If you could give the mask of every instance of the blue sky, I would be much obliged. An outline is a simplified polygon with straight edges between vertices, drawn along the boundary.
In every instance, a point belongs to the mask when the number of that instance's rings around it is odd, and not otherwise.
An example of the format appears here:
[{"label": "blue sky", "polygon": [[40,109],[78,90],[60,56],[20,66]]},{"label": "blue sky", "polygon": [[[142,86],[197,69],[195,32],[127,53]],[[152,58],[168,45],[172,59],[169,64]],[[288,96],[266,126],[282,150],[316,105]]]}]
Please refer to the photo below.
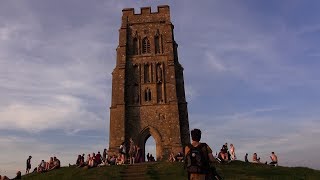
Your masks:
[{"label": "blue sky", "polygon": [[183,65],[190,123],[190,129],[199,128],[203,130],[203,139],[217,152],[224,142],[234,143],[239,160],[243,158],[244,154],[257,152],[263,161],[267,161],[271,151],[275,151],[279,157],[280,165],[291,166],[305,166],[320,169],[320,156],[316,153],[320,146],[318,139],[320,135],[320,73],[318,69],[320,65],[320,22],[319,1],[301,1],[289,0],[285,1],[223,0],[195,2],[191,1],[86,1],[82,0],[56,1],[31,0],[27,1],[1,1],[0,8],[0,174],[12,175],[18,170],[24,170],[26,158],[31,154],[33,167],[43,159],[48,160],[50,156],[57,155],[64,165],[75,162],[77,154],[95,152],[108,146],[109,128],[109,113],[111,89],[111,74],[116,62],[115,50],[118,44],[118,32],[123,8],[133,7],[139,12],[139,7],[150,6],[156,12],[156,5],[170,4],[172,22],[175,26],[175,39],[178,44],[179,61]]}]

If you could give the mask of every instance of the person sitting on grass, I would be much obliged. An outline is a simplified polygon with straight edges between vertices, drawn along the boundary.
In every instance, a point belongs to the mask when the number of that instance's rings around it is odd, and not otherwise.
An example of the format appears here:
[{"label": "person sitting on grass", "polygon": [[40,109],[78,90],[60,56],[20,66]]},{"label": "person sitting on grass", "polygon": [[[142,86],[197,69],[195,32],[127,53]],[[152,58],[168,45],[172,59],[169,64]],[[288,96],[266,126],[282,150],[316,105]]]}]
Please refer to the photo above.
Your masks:
[{"label": "person sitting on grass", "polygon": [[[3,176],[1,180],[10,180],[7,176]],[[28,173],[29,173],[29,172],[28,171]]]},{"label": "person sitting on grass", "polygon": [[116,165],[120,165],[124,164],[124,161],[123,156],[124,158],[123,154],[118,154],[117,158],[116,159]]},{"label": "person sitting on grass", "polygon": [[111,156],[113,157],[107,157],[109,158],[108,163],[111,165],[116,165],[116,163],[117,159],[115,155]]},{"label": "person sitting on grass", "polygon": [[99,150],[95,157],[96,164],[98,165],[102,163],[102,157],[100,153],[100,152]]},{"label": "person sitting on grass", "polygon": [[155,162],[155,159],[151,153],[149,158],[150,160],[150,162]]},{"label": "person sitting on grass", "polygon": [[222,147],[221,150],[222,154],[223,152],[222,157],[224,161],[228,161],[229,159],[229,155],[228,146],[226,142]]},{"label": "person sitting on grass", "polygon": [[87,156],[86,163],[84,164],[88,165],[90,160],[91,160],[91,155],[89,153]]},{"label": "person sitting on grass", "polygon": [[171,152],[168,160],[170,162],[175,162],[176,160],[174,156],[173,152]]},{"label": "person sitting on grass", "polygon": [[82,157],[80,154],[77,160],[77,163],[76,164],[78,168],[83,167],[86,165],[84,161],[84,153]]},{"label": "person sitting on grass", "polygon": [[96,164],[95,153],[92,153],[92,155],[89,160],[88,165],[88,167],[92,167],[91,168],[96,166]]},{"label": "person sitting on grass", "polygon": [[51,169],[54,165],[53,164],[54,160],[53,157],[50,157],[50,159],[46,164],[46,169],[44,170],[48,170],[47,171]]},{"label": "person sitting on grass", "polygon": [[256,163],[261,163],[260,160],[260,156],[258,159],[257,153],[254,153],[253,156],[253,161],[251,162]]},{"label": "person sitting on grass", "polygon": [[82,154],[81,158],[83,163],[85,164],[86,163],[85,160],[85,154]]},{"label": "person sitting on grass", "polygon": [[217,158],[216,159],[219,163],[223,163],[228,162],[228,159],[227,154],[226,154],[224,149],[221,149],[219,153]]},{"label": "person sitting on grass", "polygon": [[11,180],[21,179],[22,178],[21,173],[21,171],[19,171],[16,173],[16,177]]},{"label": "person sitting on grass", "polygon": [[272,152],[270,158],[271,158],[271,162],[268,164],[276,166],[278,163],[278,159],[274,152]]},{"label": "person sitting on grass", "polygon": [[46,163],[43,159],[38,166],[37,172],[42,172],[46,171]]},{"label": "person sitting on grass", "polygon": [[78,157],[76,161],[76,166],[79,166],[81,162],[82,158],[81,154],[80,156],[79,154]]},{"label": "person sitting on grass", "polygon": [[55,157],[53,159],[53,167],[49,170],[52,170],[60,168],[60,160]]},{"label": "person sitting on grass", "polygon": [[33,171],[32,172],[32,173],[36,173],[38,171],[38,167],[35,167]]},{"label": "person sitting on grass", "polygon": [[183,162],[184,157],[183,153],[179,152],[175,157],[175,159],[179,162]]}]

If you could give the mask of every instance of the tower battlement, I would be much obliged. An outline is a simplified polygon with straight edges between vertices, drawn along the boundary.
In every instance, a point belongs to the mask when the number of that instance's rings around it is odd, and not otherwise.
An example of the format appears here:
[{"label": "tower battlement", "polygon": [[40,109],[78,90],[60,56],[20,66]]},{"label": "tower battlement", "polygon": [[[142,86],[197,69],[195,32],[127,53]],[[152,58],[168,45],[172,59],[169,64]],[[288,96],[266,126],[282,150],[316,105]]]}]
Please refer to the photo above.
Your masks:
[{"label": "tower battlement", "polygon": [[151,9],[151,7],[141,7],[140,9],[140,13],[138,14],[135,13],[135,9],[133,8],[124,8],[122,11],[122,12],[124,16],[141,15],[159,14],[170,14],[170,9],[168,5],[159,5],[161,6],[157,6],[157,10],[156,12],[152,12]]},{"label": "tower battlement", "polygon": [[126,28],[128,24],[137,24],[155,22],[160,22],[160,21],[164,23],[165,22],[169,24],[171,23],[170,18],[170,7],[167,5],[160,5],[162,6],[157,6],[157,10],[156,12],[152,12],[151,9],[151,7],[141,7],[140,9],[140,13],[135,13],[135,9],[133,8],[126,8],[122,10],[122,28]]}]

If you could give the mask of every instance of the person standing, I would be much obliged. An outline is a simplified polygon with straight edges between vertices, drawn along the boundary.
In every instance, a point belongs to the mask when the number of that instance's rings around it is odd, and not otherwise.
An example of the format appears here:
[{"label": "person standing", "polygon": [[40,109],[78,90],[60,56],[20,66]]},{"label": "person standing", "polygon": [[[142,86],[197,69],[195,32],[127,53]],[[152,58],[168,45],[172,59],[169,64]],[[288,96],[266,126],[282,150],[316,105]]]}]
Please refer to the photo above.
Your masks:
[{"label": "person standing", "polygon": [[[199,129],[193,129],[191,132],[192,143],[186,146],[185,149],[185,161],[188,173],[188,179],[191,180],[204,180],[212,178],[218,179],[222,179],[220,177],[210,165],[211,164],[209,163],[214,161],[214,159],[211,148],[205,143],[200,143],[201,135],[201,130]],[[198,165],[201,164],[200,166]]]},{"label": "person standing", "polygon": [[148,152],[147,154],[146,158],[147,156],[147,160],[149,163],[150,159],[150,156]]},{"label": "person standing", "polygon": [[104,149],[103,154],[103,161],[106,165],[107,164],[106,160],[107,162],[107,149]]},{"label": "person standing", "polygon": [[130,138],[130,143],[129,152],[130,164],[134,164],[135,160],[136,151],[136,147],[134,142],[132,138]]},{"label": "person standing", "polygon": [[136,149],[137,153],[136,152],[135,162],[140,163],[142,163],[144,159],[143,157],[143,153],[141,148],[140,147],[136,145]]},{"label": "person standing", "polygon": [[230,150],[231,160],[236,160],[235,149],[233,144],[230,144]]},{"label": "person standing", "polygon": [[124,142],[120,145],[119,150],[120,155],[121,153],[121,162],[124,164],[126,160],[126,151],[127,153],[126,148],[126,143]]},{"label": "person standing", "polygon": [[249,162],[248,157],[248,153],[246,153],[245,158],[245,162],[248,163]]},{"label": "person standing", "polygon": [[26,162],[26,174],[28,174],[31,168],[31,160],[32,156],[29,156],[29,157]]}]

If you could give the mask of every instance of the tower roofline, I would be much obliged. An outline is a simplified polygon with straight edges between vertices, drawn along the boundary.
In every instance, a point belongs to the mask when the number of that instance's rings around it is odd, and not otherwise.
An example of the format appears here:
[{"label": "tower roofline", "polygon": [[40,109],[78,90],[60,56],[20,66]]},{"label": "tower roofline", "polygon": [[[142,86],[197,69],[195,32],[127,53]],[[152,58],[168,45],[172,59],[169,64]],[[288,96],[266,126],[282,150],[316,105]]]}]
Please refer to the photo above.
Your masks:
[{"label": "tower roofline", "polygon": [[156,12],[152,12],[151,9],[151,7],[141,7],[140,9],[140,13],[136,14],[134,8],[124,8],[122,11],[123,15],[143,15],[163,13],[168,13],[170,12],[170,8],[169,5],[159,5],[158,7],[157,5],[157,10]]}]

